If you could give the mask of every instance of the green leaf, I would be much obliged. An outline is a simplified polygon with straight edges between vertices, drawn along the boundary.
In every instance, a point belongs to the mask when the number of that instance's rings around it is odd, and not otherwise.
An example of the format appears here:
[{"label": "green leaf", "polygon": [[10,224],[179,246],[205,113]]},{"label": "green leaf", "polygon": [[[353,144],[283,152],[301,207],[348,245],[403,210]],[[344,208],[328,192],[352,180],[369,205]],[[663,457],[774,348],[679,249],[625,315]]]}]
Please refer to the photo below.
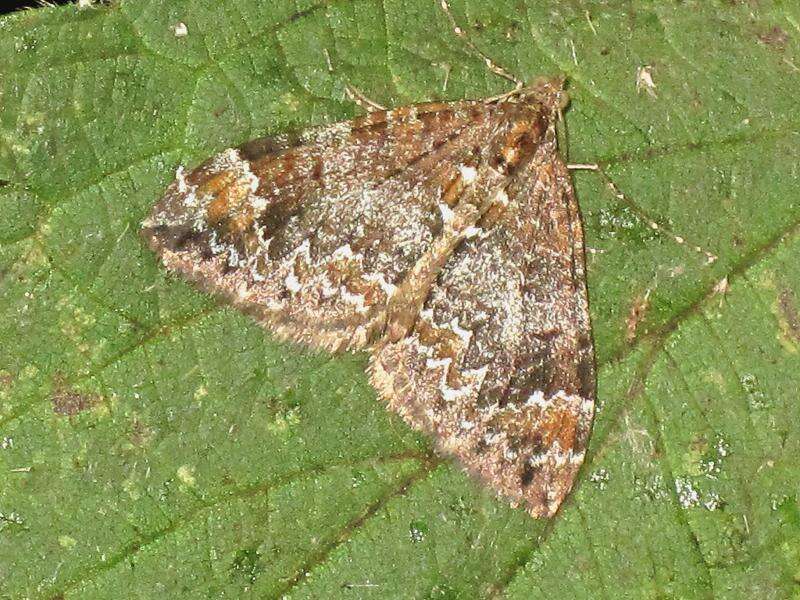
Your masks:
[{"label": "green leaf", "polygon": [[[382,407],[364,378],[364,355],[327,356],[278,342],[243,315],[219,305],[163,271],[138,237],[139,224],[181,164],[193,165],[215,151],[260,135],[353,117],[361,111],[343,93],[347,82],[384,105],[491,95],[510,89],[456,36],[434,0],[127,1],[88,8],[41,8],[0,19],[0,470],[0,596],[10,598],[232,597],[349,598],[596,598],[789,598],[800,590],[800,235],[798,92],[800,88],[800,9],[796,2],[661,1],[643,2],[452,1],[452,13],[477,47],[523,79],[566,73],[572,102],[565,115],[565,152],[571,162],[599,162],[616,189],[598,172],[574,173],[587,231],[590,291],[599,370],[599,405],[589,455],[574,492],[553,521],[538,521],[492,497]],[[711,265],[695,245],[718,257]]]}]

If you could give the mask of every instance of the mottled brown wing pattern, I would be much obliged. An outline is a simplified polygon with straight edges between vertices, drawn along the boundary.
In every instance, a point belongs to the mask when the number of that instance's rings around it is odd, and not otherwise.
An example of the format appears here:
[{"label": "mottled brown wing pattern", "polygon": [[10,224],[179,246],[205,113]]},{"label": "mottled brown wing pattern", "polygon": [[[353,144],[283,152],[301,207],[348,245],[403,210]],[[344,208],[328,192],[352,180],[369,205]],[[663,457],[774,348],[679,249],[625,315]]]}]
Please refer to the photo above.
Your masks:
[{"label": "mottled brown wing pattern", "polygon": [[482,164],[482,155],[490,151],[499,134],[493,112],[503,112],[503,107],[471,101],[449,104],[434,103],[374,113],[356,120],[324,127],[293,138],[261,139],[221,153],[188,174],[180,171],[142,230],[151,247],[159,253],[166,266],[251,313],[283,337],[333,350],[359,348],[379,338],[386,318],[385,309],[406,274],[425,255],[462,198],[474,198],[476,191],[490,189],[499,174]]},{"label": "mottled brown wing pattern", "polygon": [[390,406],[414,427],[432,433],[440,450],[457,457],[470,472],[516,503],[524,503],[533,516],[552,516],[567,494],[582,462],[593,415],[595,388],[593,357],[584,273],[583,238],[578,209],[566,169],[553,150],[543,144],[534,158],[507,186],[507,196],[513,199],[502,213],[477,223],[482,233],[466,241],[452,254],[432,289],[413,331],[405,339],[377,348],[371,362],[371,380]]},{"label": "mottled brown wing pattern", "polygon": [[556,154],[554,121],[564,98],[559,81],[544,81],[499,99],[404,107],[290,136],[256,140],[217,155],[189,173],[181,171],[144,224],[143,235],[167,267],[247,311],[278,336],[333,350],[369,347],[371,380],[381,395],[411,426],[433,433],[439,450],[457,457],[469,471],[536,516],[552,515],[570,488],[583,456],[593,411],[594,389],[593,359],[586,296],[580,218],[567,171]]}]

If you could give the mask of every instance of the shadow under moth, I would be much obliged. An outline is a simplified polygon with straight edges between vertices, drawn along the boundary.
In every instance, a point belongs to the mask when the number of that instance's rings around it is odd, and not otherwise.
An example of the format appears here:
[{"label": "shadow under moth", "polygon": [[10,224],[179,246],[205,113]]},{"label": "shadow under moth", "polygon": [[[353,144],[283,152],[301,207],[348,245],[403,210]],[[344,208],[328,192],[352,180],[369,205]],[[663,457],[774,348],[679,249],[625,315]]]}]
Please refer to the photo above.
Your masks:
[{"label": "shadow under moth", "polygon": [[586,290],[582,225],[568,170],[558,155],[555,123],[567,100],[560,80],[542,80],[497,98],[446,103],[434,102],[372,112],[354,120],[250,142],[214,156],[189,173],[181,170],[143,224],[143,236],[169,269],[252,315],[277,336],[332,351],[365,349],[370,353],[369,378],[381,398],[412,427],[432,435],[438,452],[456,457],[469,473],[535,517],[552,517],[569,491],[585,453],[594,410],[595,372]]}]

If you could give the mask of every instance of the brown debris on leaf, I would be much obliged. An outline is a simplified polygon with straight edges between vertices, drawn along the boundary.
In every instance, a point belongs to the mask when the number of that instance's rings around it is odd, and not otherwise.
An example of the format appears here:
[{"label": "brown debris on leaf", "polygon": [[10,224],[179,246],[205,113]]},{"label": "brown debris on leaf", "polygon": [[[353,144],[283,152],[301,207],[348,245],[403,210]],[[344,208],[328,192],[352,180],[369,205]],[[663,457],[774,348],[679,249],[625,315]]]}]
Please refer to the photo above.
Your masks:
[{"label": "brown debris on leaf", "polygon": [[53,411],[56,415],[63,416],[73,416],[84,411],[89,410],[100,403],[103,399],[98,394],[90,393],[82,393],[70,388],[60,378],[55,383],[54,390],[50,398]]}]

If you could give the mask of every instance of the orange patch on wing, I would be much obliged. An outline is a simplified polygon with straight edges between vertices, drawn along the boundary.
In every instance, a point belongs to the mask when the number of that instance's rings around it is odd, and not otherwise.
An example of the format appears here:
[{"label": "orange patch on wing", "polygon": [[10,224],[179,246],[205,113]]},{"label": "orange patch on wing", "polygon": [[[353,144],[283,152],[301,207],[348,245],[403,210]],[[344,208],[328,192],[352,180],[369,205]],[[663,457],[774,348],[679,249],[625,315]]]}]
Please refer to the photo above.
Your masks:
[{"label": "orange patch on wing", "polygon": [[539,425],[543,438],[548,446],[552,445],[557,440],[561,448],[573,448],[579,421],[578,416],[571,406],[567,406],[562,409],[552,409],[541,415],[544,419],[539,421]]},{"label": "orange patch on wing", "polygon": [[445,187],[443,191],[442,201],[452,208],[458,203],[458,200],[462,193],[464,188],[463,182],[463,178],[460,173],[457,173]]}]

